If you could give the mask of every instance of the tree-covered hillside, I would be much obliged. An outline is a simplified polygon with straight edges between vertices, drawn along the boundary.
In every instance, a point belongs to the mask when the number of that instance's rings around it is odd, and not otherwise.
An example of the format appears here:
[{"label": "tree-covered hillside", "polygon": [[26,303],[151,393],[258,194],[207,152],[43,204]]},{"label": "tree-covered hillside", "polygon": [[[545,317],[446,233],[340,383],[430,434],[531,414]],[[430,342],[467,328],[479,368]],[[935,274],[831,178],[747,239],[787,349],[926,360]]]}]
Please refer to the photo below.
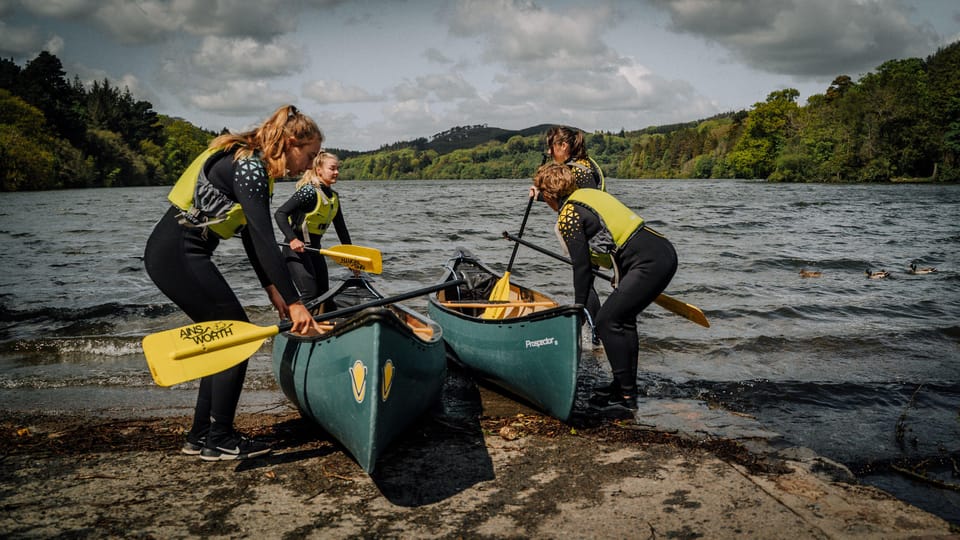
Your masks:
[{"label": "tree-covered hillside", "polygon": [[193,158],[204,149],[214,134],[200,129],[185,121],[156,114],[149,102],[136,100],[129,91],[112,86],[108,80],[96,81],[88,89],[76,78],[71,82],[67,80],[60,59],[44,51],[22,69],[11,60],[0,59],[0,191],[172,184]]},{"label": "tree-covered hillside", "polygon": [[[901,179],[960,181],[960,41],[925,59],[890,60],[856,81],[842,74],[822,94],[811,96],[804,107],[796,103],[800,93],[794,89],[775,90],[748,111],[737,111],[699,121],[615,134],[598,132],[586,135],[588,151],[609,176],[621,178],[764,178],[773,181],[814,182],[882,182]],[[545,125],[521,133],[499,130],[491,134],[486,126],[461,127],[426,139],[390,145],[375,152],[356,154],[345,160],[342,177],[362,179],[531,177],[541,158]],[[445,146],[451,132],[472,143],[488,133],[486,142],[459,148]]]},{"label": "tree-covered hillside", "polygon": [[[842,74],[821,94],[811,96],[805,105],[798,104],[799,91],[790,88],[771,92],[765,100],[744,111],[734,111],[703,120],[616,133],[596,132],[585,135],[588,151],[611,178],[762,178],[774,181],[811,182],[884,182],[903,179],[960,181],[960,41],[925,59],[890,60],[856,81]],[[156,114],[150,105],[102,80],[87,88],[76,79],[68,81],[58,58],[45,52],[22,68],[10,60],[0,59],[0,191],[59,188],[172,184],[189,162],[215,135],[183,121]],[[392,143],[370,153],[336,149],[342,160],[341,179],[404,179],[529,178],[541,162],[547,123],[517,131],[482,125],[454,127],[431,137]]]}]

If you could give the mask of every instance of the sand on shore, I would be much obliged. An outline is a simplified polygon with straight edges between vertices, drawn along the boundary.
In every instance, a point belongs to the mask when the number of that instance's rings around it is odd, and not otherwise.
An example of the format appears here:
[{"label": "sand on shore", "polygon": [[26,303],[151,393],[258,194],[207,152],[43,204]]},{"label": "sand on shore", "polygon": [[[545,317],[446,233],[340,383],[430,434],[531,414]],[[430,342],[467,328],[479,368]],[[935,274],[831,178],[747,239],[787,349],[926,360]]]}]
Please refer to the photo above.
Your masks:
[{"label": "sand on shore", "polygon": [[272,455],[247,461],[210,463],[178,453],[189,418],[108,419],[77,415],[5,414],[0,424],[0,532],[3,538],[97,537],[316,538],[373,537],[465,538],[491,537],[568,538],[873,538],[950,537],[957,532],[945,521],[874,488],[858,485],[841,467],[808,452],[760,453],[738,440],[671,433],[630,422],[606,421],[578,429],[531,411],[485,414],[463,423],[431,415],[416,424],[379,459],[374,476],[367,475],[331,437],[290,408],[268,413],[239,415],[238,426],[249,434],[271,438],[275,449]]}]

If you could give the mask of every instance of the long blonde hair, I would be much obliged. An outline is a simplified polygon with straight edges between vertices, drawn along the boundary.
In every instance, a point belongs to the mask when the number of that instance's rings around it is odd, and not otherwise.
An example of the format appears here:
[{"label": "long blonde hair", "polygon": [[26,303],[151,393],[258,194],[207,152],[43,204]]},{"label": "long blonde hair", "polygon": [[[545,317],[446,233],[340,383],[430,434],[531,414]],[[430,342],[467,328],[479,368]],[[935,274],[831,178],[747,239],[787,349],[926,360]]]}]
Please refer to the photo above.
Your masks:
[{"label": "long blonde hair", "polygon": [[235,146],[240,146],[236,153],[236,159],[249,158],[256,152],[261,152],[271,178],[280,178],[286,174],[286,140],[291,137],[297,141],[296,145],[307,144],[317,139],[322,143],[323,135],[316,123],[308,116],[302,113],[293,105],[284,105],[279,108],[258,128],[237,134],[229,133],[218,136],[210,143],[209,147],[231,149]]},{"label": "long blonde hair", "polygon": [[328,152],[321,152],[316,155],[310,168],[306,170],[296,185],[296,190],[308,184],[312,184],[318,187],[322,182],[321,177],[317,174],[316,169],[321,167],[325,161],[332,159],[340,159],[335,154]]}]

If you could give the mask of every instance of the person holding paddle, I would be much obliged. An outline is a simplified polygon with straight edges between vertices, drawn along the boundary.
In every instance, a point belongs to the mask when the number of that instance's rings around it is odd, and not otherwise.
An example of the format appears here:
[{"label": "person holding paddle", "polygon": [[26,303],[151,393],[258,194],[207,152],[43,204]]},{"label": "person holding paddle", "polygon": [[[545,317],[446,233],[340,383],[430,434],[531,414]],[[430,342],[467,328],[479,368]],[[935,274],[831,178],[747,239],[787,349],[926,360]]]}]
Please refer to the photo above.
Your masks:
[{"label": "person holding paddle", "polygon": [[[578,188],[595,188],[606,192],[605,178],[600,167],[586,152],[584,135],[582,131],[565,126],[552,126],[546,133],[546,154],[552,158],[555,163],[563,164],[569,167]],[[594,345],[599,345],[600,340],[596,332],[595,321],[601,304],[596,290],[591,286],[585,305],[592,330],[591,339]]]},{"label": "person holding paddle", "polygon": [[332,223],[342,244],[352,244],[345,222],[339,195],[332,188],[339,176],[339,158],[330,152],[321,152],[315,158],[312,165],[297,184],[295,193],[273,215],[286,243],[282,249],[284,259],[304,302],[317,298],[329,289],[328,267],[324,258],[318,251],[304,249],[308,247],[319,249],[322,236]]},{"label": "person holding paddle", "polygon": [[[146,244],[144,259],[147,272],[158,288],[196,323],[223,320],[249,321],[242,305],[213,260],[213,253],[221,241],[239,233],[249,261],[281,319],[291,319],[294,333],[321,329],[302,302],[278,249],[271,220],[270,203],[274,178],[303,173],[320,150],[323,137],[315,122],[290,104],[277,109],[259,128],[238,134],[227,133],[214,138],[207,149],[184,172],[167,197],[173,204],[156,225]],[[211,461],[252,458],[270,452],[270,446],[238,434],[233,425],[248,363],[244,360],[231,368],[201,379],[192,426],[181,451]],[[198,335],[200,341],[217,337]]]},{"label": "person holding paddle", "polygon": [[550,208],[558,212],[557,231],[572,262],[575,302],[585,306],[594,280],[593,264],[614,269],[614,289],[600,308],[594,322],[613,373],[613,380],[608,386],[596,389],[590,400],[591,405],[602,410],[620,409],[636,410],[639,345],[637,330],[637,316],[664,291],[675,274],[678,262],[673,245],[664,237],[646,226],[643,219],[611,195],[598,189],[578,187],[569,167],[556,163],[541,166],[535,174],[531,196],[541,196]]}]

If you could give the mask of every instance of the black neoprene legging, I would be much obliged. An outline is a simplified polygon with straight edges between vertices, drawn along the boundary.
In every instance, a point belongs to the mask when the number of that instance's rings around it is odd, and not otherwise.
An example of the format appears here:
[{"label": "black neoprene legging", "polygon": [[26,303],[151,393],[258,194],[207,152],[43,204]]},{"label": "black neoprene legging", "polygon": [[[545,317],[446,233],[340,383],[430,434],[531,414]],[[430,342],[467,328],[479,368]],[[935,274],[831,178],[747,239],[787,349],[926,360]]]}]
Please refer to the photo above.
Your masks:
[{"label": "black neoprene legging", "polygon": [[637,317],[669,284],[677,268],[677,255],[671,243],[660,235],[645,228],[633,235],[616,257],[621,274],[617,288],[613,290],[601,307],[595,321],[598,334],[602,342],[616,382],[624,394],[635,395],[639,352],[639,338],[637,332]]},{"label": "black neoprene legging", "polygon": [[[146,245],[144,259],[147,273],[163,293],[179,307],[195,322],[222,320],[249,320],[240,302],[210,257],[220,240],[212,232],[207,239],[201,238],[200,229],[187,229],[178,224],[175,216],[180,211],[172,207],[157,224]],[[248,362],[244,361],[229,369],[201,379],[197,400],[192,431],[198,434],[210,426],[211,418],[220,426],[231,430],[242,389]]]},{"label": "black neoprene legging", "polygon": [[[300,294],[300,299],[305,303],[325,293],[329,288],[328,267],[323,256],[315,252],[306,251],[299,253],[284,245],[282,252],[285,262],[293,280]],[[309,246],[315,248],[320,248],[319,243]]]}]

